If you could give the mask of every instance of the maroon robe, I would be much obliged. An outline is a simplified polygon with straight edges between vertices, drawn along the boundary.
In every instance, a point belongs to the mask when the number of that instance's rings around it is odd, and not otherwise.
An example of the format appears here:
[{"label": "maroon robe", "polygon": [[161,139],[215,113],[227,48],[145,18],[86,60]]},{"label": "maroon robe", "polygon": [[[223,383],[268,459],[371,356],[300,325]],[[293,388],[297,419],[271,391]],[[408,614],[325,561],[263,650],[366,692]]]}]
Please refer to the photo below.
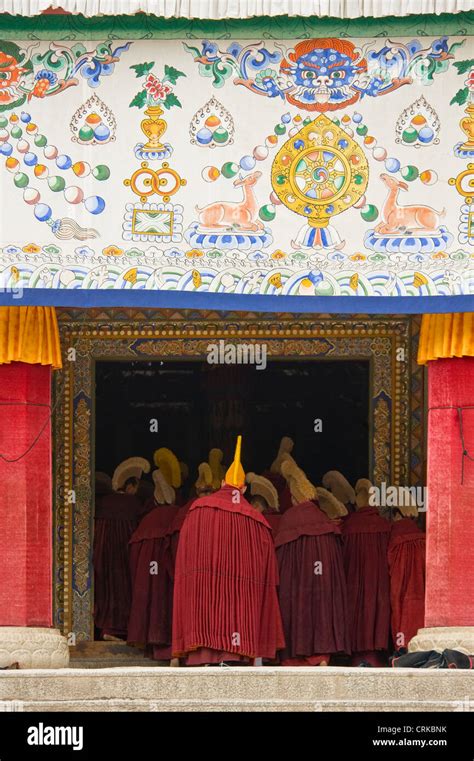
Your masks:
[{"label": "maroon robe", "polygon": [[140,502],[135,496],[118,492],[113,492],[97,499],[96,505],[93,558],[95,594],[94,607],[94,625],[105,633],[120,637],[126,636],[131,599],[131,586],[128,553],[128,542],[137,525],[142,506]]},{"label": "maroon robe", "polygon": [[[347,620],[346,582],[343,564],[341,530],[339,525],[329,519],[314,501],[307,501],[291,508],[282,516],[275,541],[280,575],[279,595],[286,645],[281,657],[283,665],[315,665],[323,660],[329,662],[330,654],[349,651]],[[321,566],[314,566],[320,560]],[[314,570],[322,570],[317,575]]]},{"label": "maroon robe", "polygon": [[407,647],[410,640],[424,624],[425,568],[425,535],[412,518],[404,518],[393,523],[389,542],[388,557],[390,576],[391,604],[391,626],[393,642],[396,650],[402,647]]},{"label": "maroon robe", "polygon": [[278,532],[279,526],[281,522],[282,516],[279,512],[274,511],[265,509],[262,513],[269,524],[271,528],[274,540]]},{"label": "maroon robe", "polygon": [[387,651],[389,642],[390,618],[390,587],[387,554],[391,524],[379,515],[378,510],[374,507],[366,506],[349,515],[342,523],[344,564],[347,582],[347,587],[351,649],[354,654],[354,664],[364,659],[378,666],[379,662],[373,651]]},{"label": "maroon robe", "polygon": [[130,567],[132,583],[132,598],[128,628],[127,642],[145,644],[149,653],[157,660],[169,660],[171,655],[172,598],[173,594],[172,571],[168,546],[168,533],[171,525],[179,510],[175,505],[158,505],[145,515],[130,540]]},{"label": "maroon robe", "polygon": [[174,581],[177,552],[181,528],[188,513],[189,509],[197,497],[192,497],[184,505],[180,507],[171,524],[168,531],[168,543],[167,543],[170,560],[169,564],[172,571],[172,577]]},{"label": "maroon robe", "polygon": [[227,485],[215,493],[195,500],[189,510],[181,530],[176,561],[173,612],[173,657],[188,656],[188,664],[205,663],[261,657],[274,658],[277,650],[284,646],[284,642],[277,594],[278,572],[271,530],[265,518],[241,496],[237,504],[233,502],[237,489]]}]

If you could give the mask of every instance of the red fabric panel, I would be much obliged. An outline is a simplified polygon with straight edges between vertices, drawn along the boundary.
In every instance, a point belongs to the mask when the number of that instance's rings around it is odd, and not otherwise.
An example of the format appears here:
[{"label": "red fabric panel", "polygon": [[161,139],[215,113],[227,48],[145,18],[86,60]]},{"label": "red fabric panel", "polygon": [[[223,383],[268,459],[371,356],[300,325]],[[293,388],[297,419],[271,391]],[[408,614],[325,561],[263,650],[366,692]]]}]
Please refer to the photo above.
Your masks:
[{"label": "red fabric panel", "polygon": [[[473,517],[474,493],[474,462],[464,457],[464,483],[462,483],[462,448],[458,413],[456,409],[433,409],[444,406],[474,405],[474,357],[431,360],[428,365],[429,402],[428,433],[427,559],[426,576],[425,627],[448,626],[474,626],[474,585],[470,582],[474,560],[474,522]],[[463,413],[464,442],[470,456],[474,458],[474,409],[465,409]]]},{"label": "red fabric panel", "polygon": [[[33,626],[52,626],[52,489],[51,462],[51,426],[49,421],[38,441],[25,457],[13,464],[0,460],[0,625]],[[24,453],[35,439],[50,416],[51,367],[13,362],[9,365],[0,365],[0,402],[31,402],[47,406],[16,405],[0,407],[0,454],[8,458],[14,458]]]}]

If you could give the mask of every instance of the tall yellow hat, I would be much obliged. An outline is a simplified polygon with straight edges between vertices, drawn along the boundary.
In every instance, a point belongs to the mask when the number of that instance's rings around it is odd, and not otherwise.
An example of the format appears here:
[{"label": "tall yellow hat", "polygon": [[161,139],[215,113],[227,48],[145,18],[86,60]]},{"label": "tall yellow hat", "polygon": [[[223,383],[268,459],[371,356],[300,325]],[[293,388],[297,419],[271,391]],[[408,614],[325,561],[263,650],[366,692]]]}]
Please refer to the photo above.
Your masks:
[{"label": "tall yellow hat", "polygon": [[225,476],[225,483],[240,489],[245,483],[245,473],[241,464],[240,458],[241,456],[241,448],[242,436],[238,434],[235,452],[234,459]]}]

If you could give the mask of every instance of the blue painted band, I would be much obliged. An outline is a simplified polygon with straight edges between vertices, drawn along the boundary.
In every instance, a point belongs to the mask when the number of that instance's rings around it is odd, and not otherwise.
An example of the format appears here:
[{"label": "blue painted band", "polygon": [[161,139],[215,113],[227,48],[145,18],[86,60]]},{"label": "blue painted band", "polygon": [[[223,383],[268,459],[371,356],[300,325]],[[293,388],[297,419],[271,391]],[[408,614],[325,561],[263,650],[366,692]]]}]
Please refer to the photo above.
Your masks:
[{"label": "blue painted band", "polygon": [[298,313],[405,314],[467,312],[474,312],[474,295],[385,297],[381,296],[301,296],[249,295],[205,292],[107,289],[43,289],[27,288],[19,293],[0,291],[0,305],[15,306],[26,306],[30,305],[75,307],[79,308],[110,307],[197,309],[224,311],[281,312]]}]

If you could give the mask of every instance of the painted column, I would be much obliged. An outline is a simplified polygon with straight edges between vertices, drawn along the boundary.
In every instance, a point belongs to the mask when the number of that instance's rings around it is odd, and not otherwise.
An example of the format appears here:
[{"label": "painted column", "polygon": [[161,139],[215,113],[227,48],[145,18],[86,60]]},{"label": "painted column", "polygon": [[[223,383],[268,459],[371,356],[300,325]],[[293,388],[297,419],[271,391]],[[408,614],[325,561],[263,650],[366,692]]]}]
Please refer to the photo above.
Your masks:
[{"label": "painted column", "polygon": [[428,384],[429,388],[427,485],[428,489],[427,514],[427,545],[425,626],[410,643],[410,650],[462,648],[474,654],[474,586],[471,581],[474,556],[474,357],[436,359],[428,362]]},{"label": "painted column", "polygon": [[17,663],[24,667],[57,667],[67,665],[68,651],[65,639],[52,626],[52,517],[51,366],[18,362],[0,365],[0,667],[7,667]]}]

